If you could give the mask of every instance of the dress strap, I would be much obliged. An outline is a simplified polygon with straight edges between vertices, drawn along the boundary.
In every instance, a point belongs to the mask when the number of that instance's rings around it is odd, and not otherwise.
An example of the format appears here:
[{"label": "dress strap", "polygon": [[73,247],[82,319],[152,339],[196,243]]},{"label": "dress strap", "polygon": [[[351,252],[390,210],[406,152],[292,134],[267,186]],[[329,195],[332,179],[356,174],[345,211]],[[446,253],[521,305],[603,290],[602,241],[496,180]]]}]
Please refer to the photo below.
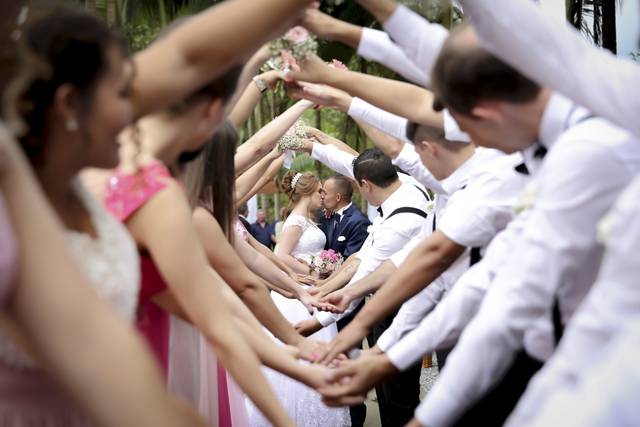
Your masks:
[{"label": "dress strap", "polygon": [[108,180],[104,202],[108,211],[116,217],[119,221],[124,222],[142,206],[156,194],[165,188],[167,184],[166,178],[172,178],[169,170],[162,164],[156,161],[145,166],[135,174],[126,174],[119,170],[115,171]]}]

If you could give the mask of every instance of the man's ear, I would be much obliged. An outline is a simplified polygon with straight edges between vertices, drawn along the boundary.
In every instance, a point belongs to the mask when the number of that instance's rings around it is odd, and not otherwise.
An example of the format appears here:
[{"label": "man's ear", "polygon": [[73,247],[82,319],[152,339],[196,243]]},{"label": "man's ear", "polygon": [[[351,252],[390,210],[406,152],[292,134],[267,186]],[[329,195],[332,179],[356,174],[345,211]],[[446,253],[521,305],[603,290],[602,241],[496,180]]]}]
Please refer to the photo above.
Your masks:
[{"label": "man's ear", "polygon": [[471,116],[474,118],[488,121],[496,123],[500,123],[504,120],[504,115],[500,104],[496,102],[481,102],[471,110]]},{"label": "man's ear", "polygon": [[418,142],[419,145],[421,149],[427,151],[430,155],[431,157],[435,157],[438,152],[438,148],[437,144],[434,143],[426,140],[423,140]]}]

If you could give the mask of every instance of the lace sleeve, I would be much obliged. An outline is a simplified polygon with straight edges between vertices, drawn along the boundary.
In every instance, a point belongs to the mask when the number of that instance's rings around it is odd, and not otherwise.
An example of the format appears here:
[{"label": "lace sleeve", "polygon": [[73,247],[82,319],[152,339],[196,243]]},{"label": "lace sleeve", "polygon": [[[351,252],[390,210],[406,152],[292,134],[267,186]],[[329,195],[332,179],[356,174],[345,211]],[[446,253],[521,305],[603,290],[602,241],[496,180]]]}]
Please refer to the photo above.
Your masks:
[{"label": "lace sleeve", "polygon": [[290,215],[285,222],[282,229],[283,233],[287,228],[294,226],[300,227],[303,232],[306,228],[308,224],[307,220],[302,216],[300,215]]},{"label": "lace sleeve", "polygon": [[124,222],[151,198],[160,191],[165,188],[167,184],[166,179],[171,177],[170,173],[166,167],[157,161],[146,166],[136,174],[132,175],[116,171],[108,180],[104,203],[108,211],[120,221]]}]

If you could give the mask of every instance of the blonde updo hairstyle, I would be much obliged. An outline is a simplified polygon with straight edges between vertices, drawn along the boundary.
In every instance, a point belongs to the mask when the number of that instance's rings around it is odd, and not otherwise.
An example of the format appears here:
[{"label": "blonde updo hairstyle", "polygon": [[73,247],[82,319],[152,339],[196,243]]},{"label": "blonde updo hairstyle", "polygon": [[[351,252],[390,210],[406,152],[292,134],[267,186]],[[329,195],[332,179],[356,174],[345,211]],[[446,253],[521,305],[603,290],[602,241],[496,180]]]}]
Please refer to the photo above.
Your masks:
[{"label": "blonde updo hairstyle", "polygon": [[321,181],[313,173],[309,172],[300,173],[290,170],[282,177],[280,184],[280,191],[288,195],[289,201],[288,205],[285,209],[283,219],[286,219],[290,214],[297,203],[304,197],[311,196],[316,190]]}]

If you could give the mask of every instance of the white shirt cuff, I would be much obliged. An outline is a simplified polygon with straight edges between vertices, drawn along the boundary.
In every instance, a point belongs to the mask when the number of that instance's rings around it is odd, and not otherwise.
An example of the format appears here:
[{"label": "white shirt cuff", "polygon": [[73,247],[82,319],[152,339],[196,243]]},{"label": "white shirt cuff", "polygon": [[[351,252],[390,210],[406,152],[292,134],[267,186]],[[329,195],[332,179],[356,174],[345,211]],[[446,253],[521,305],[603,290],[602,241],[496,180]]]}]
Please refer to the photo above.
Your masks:
[{"label": "white shirt cuff", "polygon": [[[407,369],[411,366],[418,360],[423,356],[417,352],[413,351],[409,352],[405,351],[407,346],[403,345],[403,339],[389,349],[385,351],[391,362],[398,370],[403,371]],[[406,339],[406,335],[404,338]]]},{"label": "white shirt cuff", "polygon": [[390,348],[391,348],[395,341],[393,337],[390,329],[388,328],[378,339],[375,344],[381,351],[386,352]]},{"label": "white shirt cuff", "polygon": [[436,427],[442,427],[451,425],[455,420],[458,410],[457,400],[445,395],[440,387],[436,387],[428,394],[415,411],[414,415],[423,426]]},{"label": "white shirt cuff", "polygon": [[339,316],[332,313],[326,312],[318,312],[315,316],[319,323],[324,327],[328,326],[336,322],[339,318]]},{"label": "white shirt cuff", "polygon": [[386,51],[388,46],[391,42],[389,37],[385,32],[364,27],[362,31],[360,42],[357,49],[357,54],[368,60],[375,60],[379,61],[381,51]]},{"label": "white shirt cuff", "polygon": [[471,142],[471,139],[469,135],[461,130],[459,126],[449,111],[446,108],[443,112],[444,122],[445,138],[450,141],[467,142]]},{"label": "white shirt cuff", "polygon": [[413,28],[411,24],[414,18],[413,13],[410,9],[403,5],[399,4],[394,12],[383,25],[385,32],[389,34],[393,38],[395,34],[404,34],[408,29]]}]

